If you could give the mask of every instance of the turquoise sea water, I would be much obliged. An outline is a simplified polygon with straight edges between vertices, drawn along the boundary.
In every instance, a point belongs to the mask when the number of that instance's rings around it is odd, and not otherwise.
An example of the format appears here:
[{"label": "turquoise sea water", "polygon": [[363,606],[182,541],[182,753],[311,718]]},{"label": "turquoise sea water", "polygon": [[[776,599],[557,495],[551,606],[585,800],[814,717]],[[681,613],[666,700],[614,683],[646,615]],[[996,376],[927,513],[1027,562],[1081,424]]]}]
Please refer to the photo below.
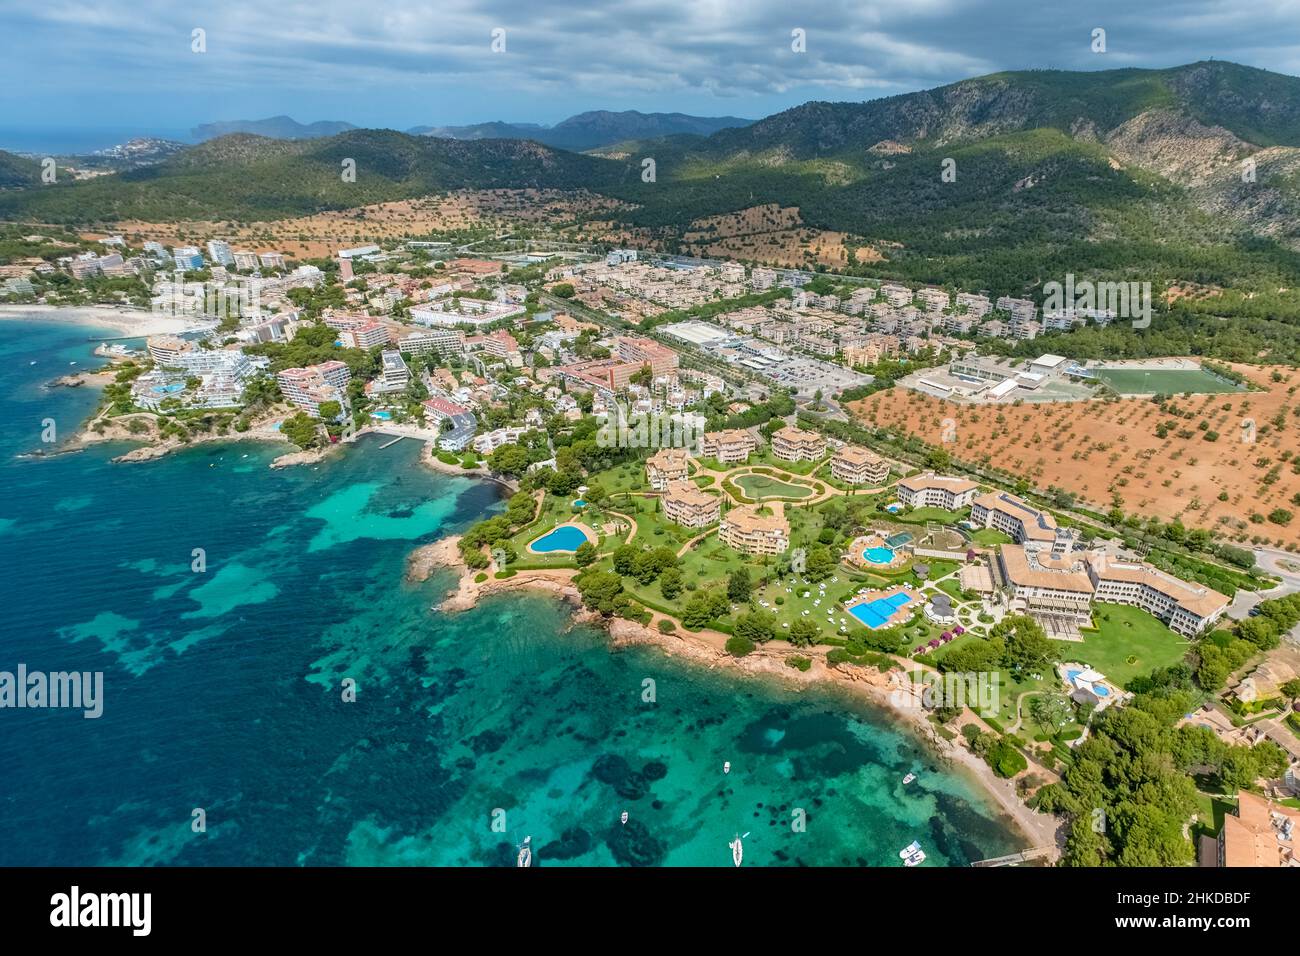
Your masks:
[{"label": "turquoise sea water", "polygon": [[[97,399],[89,389],[44,389],[72,361],[93,365],[85,329],[0,322],[0,588],[6,596],[0,627],[0,669],[104,671],[104,713],[97,721],[70,710],[0,710],[0,864],[510,865],[521,838],[531,834],[538,866],[640,864],[731,866],[729,840],[745,831],[745,865],[901,865],[896,851],[918,838],[932,867],[1000,854],[1021,846],[972,782],[938,770],[921,746],[880,713],[838,695],[795,691],[681,665],[648,648],[612,652],[600,630],[571,627],[563,605],[540,597],[501,597],[460,616],[431,611],[451,580],[410,587],[400,580],[408,551],[502,508],[493,484],[441,476],[419,466],[416,443],[363,442],[329,463],[271,472],[266,465],[281,449],[248,443],[201,447],[145,464],[111,464],[120,447],[36,459],[15,457],[38,447],[45,418],[69,436]],[[206,811],[206,833],[190,829],[195,808]],[[344,702],[344,678],[356,681],[356,701]],[[905,789],[900,778],[915,767],[921,778]],[[801,833],[790,826],[800,809],[807,818]],[[200,547],[207,570],[191,570]]]}]

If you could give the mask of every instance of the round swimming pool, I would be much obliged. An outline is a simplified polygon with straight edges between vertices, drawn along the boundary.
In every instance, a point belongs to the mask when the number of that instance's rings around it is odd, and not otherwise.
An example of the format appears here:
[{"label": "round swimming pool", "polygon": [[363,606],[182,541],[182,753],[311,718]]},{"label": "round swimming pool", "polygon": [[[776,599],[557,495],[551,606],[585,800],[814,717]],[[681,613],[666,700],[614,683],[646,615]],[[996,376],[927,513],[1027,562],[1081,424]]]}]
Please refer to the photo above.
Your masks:
[{"label": "round swimming pool", "polygon": [[863,553],[863,559],[869,563],[879,565],[887,565],[893,563],[895,553],[891,548],[880,546],[867,548]]},{"label": "round swimming pool", "polygon": [[572,506],[579,508],[584,508],[587,504],[585,500],[580,498],[572,501]]},{"label": "round swimming pool", "polygon": [[561,525],[545,535],[533,541],[529,546],[532,551],[539,553],[564,552],[574,552],[582,544],[588,540],[586,535],[579,527],[572,525]]}]

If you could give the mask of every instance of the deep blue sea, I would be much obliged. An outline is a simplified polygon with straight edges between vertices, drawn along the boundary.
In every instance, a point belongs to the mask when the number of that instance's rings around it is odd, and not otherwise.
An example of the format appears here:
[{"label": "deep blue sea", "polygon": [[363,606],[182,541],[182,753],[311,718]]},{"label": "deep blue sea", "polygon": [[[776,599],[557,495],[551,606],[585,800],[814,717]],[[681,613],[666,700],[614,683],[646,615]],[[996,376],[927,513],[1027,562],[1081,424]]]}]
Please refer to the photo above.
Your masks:
[{"label": "deep blue sea", "polygon": [[[935,867],[1005,853],[1022,845],[973,782],[937,769],[922,746],[881,713],[832,692],[803,692],[686,666],[649,649],[611,651],[601,630],[571,626],[565,606],[540,597],[500,597],[460,616],[432,611],[452,579],[411,586],[401,580],[407,552],[503,507],[494,484],[436,475],[419,465],[416,443],[364,441],[326,464],[271,471],[267,464],[281,449],[251,443],[203,446],[144,464],[112,464],[122,446],[31,459],[46,418],[67,438],[98,400],[92,389],[46,388],[72,362],[95,365],[86,328],[0,321],[0,670],[104,672],[103,715],[92,720],[73,710],[0,709],[0,865],[512,865],[520,840],[531,834],[537,865],[732,865],[728,841],[745,832],[745,865],[901,865],[896,851],[918,838]],[[642,702],[644,679],[656,681],[656,703]],[[206,552],[206,571],[191,570],[196,547]],[[344,678],[356,681],[356,701],[344,701]],[[191,827],[196,808],[206,815],[205,833]],[[905,789],[900,779],[911,768],[921,779]],[[802,832],[791,825],[800,809],[807,817]]]}]

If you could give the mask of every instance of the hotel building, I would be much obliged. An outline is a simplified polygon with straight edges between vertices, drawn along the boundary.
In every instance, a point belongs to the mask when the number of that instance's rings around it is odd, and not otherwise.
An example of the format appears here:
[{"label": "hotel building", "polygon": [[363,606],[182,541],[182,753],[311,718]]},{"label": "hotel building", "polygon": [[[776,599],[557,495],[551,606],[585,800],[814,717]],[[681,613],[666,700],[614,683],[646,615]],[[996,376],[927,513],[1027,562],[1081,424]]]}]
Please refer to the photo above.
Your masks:
[{"label": "hotel building", "polygon": [[999,548],[993,569],[1002,586],[1007,589],[1013,603],[1018,602],[1025,612],[1033,616],[1064,618],[1079,624],[1090,622],[1094,588],[1083,556],[1077,553],[1053,559],[1047,552],[1028,550],[1019,545],[1004,545]]},{"label": "hotel building", "polygon": [[1005,492],[996,491],[981,496],[973,500],[970,519],[973,523],[1000,531],[1010,536],[1015,543],[1038,542],[1051,543],[1056,539],[1058,529],[1053,517],[1015,496]]},{"label": "hotel building", "polygon": [[767,515],[761,514],[759,505],[737,506],[722,516],[718,532],[719,540],[735,550],[750,554],[767,555],[781,554],[787,550],[789,545],[789,524],[784,515],[784,505],[780,502],[774,502],[766,506],[773,514]]},{"label": "hotel building", "polygon": [[744,462],[752,452],[758,449],[758,442],[748,431],[741,429],[730,429],[721,431],[705,433],[702,437],[701,454],[705,457],[712,457],[724,464]]},{"label": "hotel building", "polygon": [[834,478],[852,485],[869,484],[880,484],[887,480],[889,473],[889,466],[886,461],[868,450],[857,446],[844,446],[833,457],[831,463],[831,473]]},{"label": "hotel building", "polygon": [[1185,636],[1194,636],[1212,625],[1231,603],[1227,597],[1202,585],[1181,581],[1145,563],[1117,561],[1102,551],[1084,552],[1076,551],[1055,555],[1045,549],[1015,545],[1000,546],[994,568],[1014,603],[1019,601],[1026,612],[1036,616],[1063,617],[1086,623],[1092,602],[1123,604],[1141,608],[1164,622],[1170,629]]},{"label": "hotel building", "polygon": [[934,507],[949,510],[956,510],[971,504],[979,487],[974,481],[950,476],[940,476],[933,473],[925,473],[902,479],[897,483],[898,498],[904,505],[912,507]]},{"label": "hotel building", "polygon": [[685,449],[675,448],[663,448],[646,460],[646,471],[648,483],[654,491],[665,491],[673,483],[686,479],[688,475],[687,456]]},{"label": "hotel building", "polygon": [[1200,864],[1227,867],[1261,867],[1265,868],[1300,867],[1300,856],[1295,852],[1300,835],[1300,810],[1277,803],[1245,790],[1239,790],[1237,811],[1224,815],[1222,827],[1217,839],[1203,837]]},{"label": "hotel building", "polygon": [[703,491],[687,480],[669,482],[662,500],[663,513],[670,521],[687,528],[701,528],[706,527],[718,521],[720,517],[720,498]]},{"label": "hotel building", "polygon": [[825,440],[817,433],[803,430],[793,426],[786,426],[775,432],[770,439],[773,456],[788,461],[816,461],[825,454]]},{"label": "hotel building", "polygon": [[1125,604],[1141,608],[1164,622],[1172,631],[1191,637],[1211,626],[1223,614],[1230,602],[1227,597],[1203,585],[1183,581],[1144,563],[1118,561],[1101,552],[1089,555],[1089,572],[1095,591],[1096,600],[1107,603]]}]

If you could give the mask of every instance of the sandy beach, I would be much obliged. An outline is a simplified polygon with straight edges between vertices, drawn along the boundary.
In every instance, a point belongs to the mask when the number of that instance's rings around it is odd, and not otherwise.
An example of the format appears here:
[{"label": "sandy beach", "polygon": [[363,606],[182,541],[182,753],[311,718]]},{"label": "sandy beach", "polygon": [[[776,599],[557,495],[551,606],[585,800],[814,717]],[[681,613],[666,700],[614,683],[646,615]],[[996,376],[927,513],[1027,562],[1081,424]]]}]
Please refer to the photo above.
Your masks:
[{"label": "sandy beach", "polygon": [[194,326],[195,321],[156,314],[147,310],[108,306],[66,306],[5,304],[0,306],[0,320],[67,324],[110,329],[122,336],[143,336],[178,333]]}]

